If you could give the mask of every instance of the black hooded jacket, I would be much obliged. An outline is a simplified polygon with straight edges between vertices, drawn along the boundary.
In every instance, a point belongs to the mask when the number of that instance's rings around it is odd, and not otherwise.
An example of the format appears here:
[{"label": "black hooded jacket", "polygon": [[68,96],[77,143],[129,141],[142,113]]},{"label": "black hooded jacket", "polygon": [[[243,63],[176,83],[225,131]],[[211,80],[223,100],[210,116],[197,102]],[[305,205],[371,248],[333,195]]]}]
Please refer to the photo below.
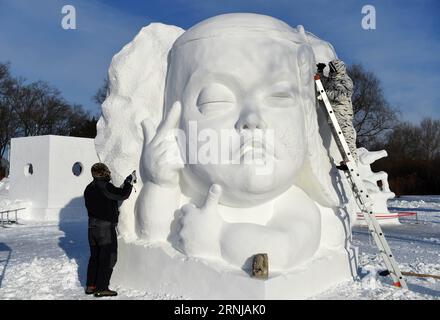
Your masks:
[{"label": "black hooded jacket", "polygon": [[126,179],[122,188],[115,187],[107,178],[95,178],[86,188],[84,192],[85,205],[88,211],[88,216],[91,217],[117,224],[119,214],[118,205],[118,201],[126,200],[130,196],[132,189],[131,182]]}]

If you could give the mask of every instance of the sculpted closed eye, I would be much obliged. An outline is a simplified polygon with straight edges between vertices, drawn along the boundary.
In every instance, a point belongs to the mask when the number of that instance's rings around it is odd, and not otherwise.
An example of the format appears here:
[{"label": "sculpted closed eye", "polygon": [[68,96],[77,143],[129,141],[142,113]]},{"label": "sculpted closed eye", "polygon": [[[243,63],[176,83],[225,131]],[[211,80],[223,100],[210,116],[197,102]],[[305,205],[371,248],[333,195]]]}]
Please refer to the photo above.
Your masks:
[{"label": "sculpted closed eye", "polygon": [[287,81],[283,81],[276,83],[272,86],[266,91],[266,102],[269,107],[282,108],[290,107],[294,107],[296,103],[296,98],[295,91],[292,87],[291,83]]},{"label": "sculpted closed eye", "polygon": [[289,98],[293,99],[293,95],[291,93],[287,92],[278,92],[271,94],[270,98],[276,98],[289,99]]},{"label": "sculpted closed eye", "polygon": [[293,107],[296,105],[295,98],[294,94],[293,94],[289,92],[277,92],[272,94],[271,94],[266,98],[266,102],[269,107],[280,108],[286,108]]},{"label": "sculpted closed eye", "polygon": [[235,103],[236,101],[235,97],[232,91],[228,88],[221,84],[215,83],[209,85],[202,89],[197,99],[197,106],[201,112],[205,114],[213,110],[213,108],[222,106],[223,110],[225,105]]}]

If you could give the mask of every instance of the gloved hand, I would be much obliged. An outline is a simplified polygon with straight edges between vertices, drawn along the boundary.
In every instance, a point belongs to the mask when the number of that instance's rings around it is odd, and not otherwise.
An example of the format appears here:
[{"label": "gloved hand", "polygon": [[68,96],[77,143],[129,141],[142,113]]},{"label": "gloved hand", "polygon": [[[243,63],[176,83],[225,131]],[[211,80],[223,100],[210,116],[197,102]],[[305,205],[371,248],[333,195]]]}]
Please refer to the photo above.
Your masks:
[{"label": "gloved hand", "polygon": [[134,170],[130,175],[126,177],[125,182],[131,184],[136,183],[137,178],[136,175],[136,171]]},{"label": "gloved hand", "polygon": [[134,184],[135,182],[136,184],[137,180],[136,170],[134,170],[131,175],[132,176],[132,180]]},{"label": "gloved hand", "polygon": [[124,182],[125,183],[127,183],[132,184],[133,178],[131,174],[128,176],[127,176]]},{"label": "gloved hand", "polygon": [[323,71],[326,66],[326,64],[324,63],[319,63],[315,66],[317,66],[317,71],[322,73]]}]

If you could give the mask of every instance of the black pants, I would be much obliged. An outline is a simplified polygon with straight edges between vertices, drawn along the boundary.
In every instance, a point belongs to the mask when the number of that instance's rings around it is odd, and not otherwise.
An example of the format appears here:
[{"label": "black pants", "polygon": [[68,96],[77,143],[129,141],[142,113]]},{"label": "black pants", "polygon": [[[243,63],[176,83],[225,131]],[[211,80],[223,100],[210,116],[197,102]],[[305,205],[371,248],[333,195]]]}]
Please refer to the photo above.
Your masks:
[{"label": "black pants", "polygon": [[110,222],[93,218],[89,218],[88,236],[90,248],[90,257],[88,265],[87,278],[87,286],[96,286],[96,290],[104,290],[108,289],[109,284],[112,273],[117,260],[117,243],[116,226]]}]

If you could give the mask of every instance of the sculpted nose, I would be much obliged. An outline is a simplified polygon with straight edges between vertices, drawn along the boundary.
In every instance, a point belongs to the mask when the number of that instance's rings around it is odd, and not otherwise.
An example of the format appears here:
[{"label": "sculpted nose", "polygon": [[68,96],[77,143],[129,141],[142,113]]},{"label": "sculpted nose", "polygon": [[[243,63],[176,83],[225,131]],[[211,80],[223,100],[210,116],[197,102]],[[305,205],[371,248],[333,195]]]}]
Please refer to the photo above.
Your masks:
[{"label": "sculpted nose", "polygon": [[242,115],[241,115],[235,126],[238,131],[245,130],[245,129],[249,130],[260,129],[266,129],[267,125],[266,124],[259,114],[255,112],[248,112]]}]

